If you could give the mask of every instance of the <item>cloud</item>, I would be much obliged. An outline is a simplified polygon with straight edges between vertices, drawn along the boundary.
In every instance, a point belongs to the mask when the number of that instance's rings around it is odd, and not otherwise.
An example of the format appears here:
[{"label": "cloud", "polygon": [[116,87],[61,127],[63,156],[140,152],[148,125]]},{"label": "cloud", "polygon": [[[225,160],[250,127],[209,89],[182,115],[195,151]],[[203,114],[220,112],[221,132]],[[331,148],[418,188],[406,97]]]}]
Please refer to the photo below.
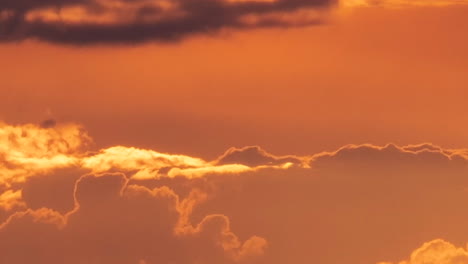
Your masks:
[{"label": "cloud", "polygon": [[466,162],[465,149],[442,149],[441,147],[426,143],[427,144],[422,144],[403,146],[398,146],[394,144],[388,144],[384,146],[375,146],[370,144],[356,145],[347,145],[333,152],[324,152],[313,155],[311,159],[315,166],[332,162],[340,161],[341,163],[354,164],[359,164],[362,162],[366,162],[373,161],[368,165],[376,165],[376,163],[385,163],[389,164],[394,163],[404,164],[406,163],[414,165],[421,162],[425,163],[430,161],[430,164],[440,165],[440,163],[444,163],[452,161],[453,163]]},{"label": "cloud", "polygon": [[[235,227],[247,233],[254,231],[269,240],[269,250],[261,263],[359,263],[376,263],[383,259],[404,258],[408,251],[423,242],[439,237],[458,243],[466,243],[468,230],[465,224],[468,214],[463,208],[468,200],[467,185],[468,162],[463,156],[449,153],[464,151],[460,150],[449,151],[431,144],[404,147],[392,144],[378,146],[368,145],[348,145],[336,151],[313,154],[309,167],[291,167],[285,170],[263,170],[243,173],[236,177],[222,176],[205,176],[206,185],[191,181],[192,185],[214,192],[214,197],[199,206],[194,215],[202,215],[210,211],[222,211],[229,216]],[[183,190],[182,183],[166,183],[176,190]]]},{"label": "cloud", "polygon": [[0,195],[0,208],[5,209],[3,210],[9,211],[16,207],[23,208],[25,207],[25,203],[22,200],[22,190],[12,191],[14,190],[8,190],[1,194]]},{"label": "cloud", "polygon": [[108,263],[120,264],[137,263],[142,259],[147,263],[243,263],[263,254],[267,243],[263,238],[252,236],[242,243],[230,229],[229,219],[222,215],[208,215],[198,224],[193,227],[189,220],[190,213],[204,195],[195,193],[183,200],[167,187],[156,188],[151,190],[141,186],[128,185],[126,177],[122,174],[85,175],[76,182],[75,197],[76,206],[73,210],[63,215],[55,211],[45,208],[15,213],[0,227],[0,243],[2,247],[1,262],[14,264],[19,263]]},{"label": "cloud", "polygon": [[[426,243],[416,250],[411,254],[410,260],[406,261],[402,261],[397,264],[463,264],[468,263],[468,253],[467,249],[463,248],[458,248],[452,244],[441,239],[437,239]],[[381,262],[378,264],[393,264],[390,262]]]},{"label": "cloud", "polygon": [[105,172],[114,169],[122,171],[133,171],[143,168],[150,169],[157,173],[159,170],[173,167],[186,168],[207,166],[208,162],[198,158],[195,158],[183,155],[174,155],[162,153],[150,150],[146,150],[129,147],[117,146],[102,150],[97,154],[83,159],[82,164],[84,168],[87,168],[95,172]]},{"label": "cloud", "polygon": [[[205,177],[209,175],[238,174],[248,172],[253,172],[265,169],[277,169],[282,170],[287,169],[294,164],[287,162],[280,165],[266,165],[251,167],[241,164],[233,164],[213,166],[209,166],[198,168],[192,168],[184,169],[174,168],[170,170],[166,175],[171,178],[179,176],[189,178],[196,178]],[[141,172],[135,174],[133,178],[146,179],[151,178],[144,174],[142,175],[138,174]]]},{"label": "cloud", "polygon": [[264,165],[278,165],[282,164],[289,163],[300,165],[307,163],[306,159],[290,155],[281,157],[275,156],[269,153],[257,146],[249,146],[251,147],[237,148],[232,148],[228,150],[221,156],[220,156],[216,162],[218,164],[242,164],[247,165],[252,167]]},{"label": "cloud", "polygon": [[[81,166],[95,173],[114,171],[126,172],[130,174],[132,179],[141,179],[139,180],[167,177],[173,178],[178,176],[190,178],[202,177],[208,174],[233,174],[267,168],[286,168],[295,164],[303,162],[298,158],[292,157],[285,157],[277,158],[269,154],[262,150],[260,155],[267,155],[264,157],[254,157],[246,148],[242,150],[242,153],[236,153],[236,149],[232,149],[215,161],[209,162],[202,159],[183,155],[170,154],[157,152],[152,150],[139,149],[131,147],[117,146],[101,150],[99,153],[81,159]],[[252,158],[261,158],[254,161]]]},{"label": "cloud", "polygon": [[260,27],[285,27],[315,24],[321,21],[321,13],[335,4],[335,0],[173,0],[137,0],[133,1],[119,0],[49,0],[45,1],[13,0],[2,0],[0,6],[0,41],[11,41],[34,38],[46,41],[79,45],[102,43],[135,43],[149,41],[175,41],[190,35],[202,33],[206,34],[216,32],[224,28],[246,29]]},{"label": "cloud", "polygon": [[340,2],[343,6],[350,7],[370,7],[375,6],[389,8],[400,8],[415,7],[419,7],[436,6],[434,7],[457,5],[464,5],[468,4],[468,0],[344,0]]},{"label": "cloud", "polygon": [[52,119],[48,119],[41,122],[41,127],[44,128],[52,128],[56,126],[57,124],[56,120]]},{"label": "cloud", "polygon": [[0,184],[7,185],[17,182],[25,181],[26,178],[59,168],[64,168],[77,163],[80,155],[84,155],[84,150],[89,146],[91,139],[80,125],[72,124],[64,124],[51,128],[46,128],[32,124],[20,125],[9,125],[0,123]]},{"label": "cloud", "polygon": [[[340,263],[359,264],[407,258],[407,253],[425,242],[439,237],[456,245],[466,242],[468,213],[464,209],[468,200],[468,163],[466,149],[447,149],[430,143],[402,146],[391,144],[377,146],[369,144],[344,146],[334,151],[311,154],[305,157],[272,155],[259,147],[233,148],[212,161],[180,154],[172,154],[132,147],[118,146],[90,152],[90,138],[79,125],[63,125],[47,128],[27,124],[14,126],[4,124],[0,129],[0,140],[3,140],[0,197],[0,263],[36,263],[95,263],[104,264],[165,263],[184,264],[209,263],[303,264],[312,263],[331,264]],[[439,241],[422,252],[431,252],[439,248],[455,253],[450,246]],[[24,162],[25,158],[41,159],[40,166]],[[73,162],[57,163],[56,156]],[[410,259],[406,264],[420,263]]]},{"label": "cloud", "polygon": [[[89,151],[92,140],[81,126],[76,124],[62,124],[55,126],[39,126],[31,124],[19,125],[14,126],[5,124],[0,124],[0,182],[6,186],[20,182],[24,182],[28,178],[40,175],[47,175],[61,169],[78,168],[84,171],[95,173],[114,172],[124,172],[129,174],[131,178],[140,179],[146,179],[166,177],[200,177],[207,174],[220,173],[237,173],[265,168],[286,168],[291,165],[303,162],[298,158],[292,156],[284,157],[276,157],[258,148],[252,148],[256,154],[246,148],[239,153],[234,149],[230,150],[218,160],[209,162],[202,159],[185,155],[161,153],[156,151],[122,146],[114,146],[95,152]],[[253,161],[255,154],[257,160]]]},{"label": "cloud", "polygon": [[21,0],[0,0],[0,42],[22,41],[28,39],[36,39],[47,42],[72,45],[115,44],[134,44],[152,41],[165,42],[179,41],[193,35],[202,34],[211,35],[226,29],[244,30],[268,27],[297,27],[321,24],[325,22],[331,10],[335,8],[366,7],[404,8],[418,6],[436,6],[459,5],[467,4],[468,0],[326,0],[132,0],[47,0],[43,1]]}]

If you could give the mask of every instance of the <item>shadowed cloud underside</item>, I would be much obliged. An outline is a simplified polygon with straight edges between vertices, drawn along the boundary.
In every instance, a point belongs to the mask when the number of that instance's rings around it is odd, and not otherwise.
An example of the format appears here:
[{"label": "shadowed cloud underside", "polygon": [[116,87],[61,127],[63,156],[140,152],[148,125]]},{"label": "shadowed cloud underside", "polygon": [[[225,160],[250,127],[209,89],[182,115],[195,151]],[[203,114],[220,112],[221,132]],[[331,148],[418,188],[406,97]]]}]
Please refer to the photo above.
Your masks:
[{"label": "shadowed cloud underside", "polygon": [[280,0],[268,1],[204,0],[137,0],[133,1],[117,0],[50,0],[46,1],[10,0],[1,0],[0,5],[0,40],[11,41],[33,38],[51,42],[63,43],[80,45],[102,43],[136,43],[148,41],[175,41],[190,35],[200,33],[211,34],[225,28],[245,29],[263,27],[281,27],[300,26],[321,23],[321,13],[335,4],[335,0]]},{"label": "shadowed cloud underside", "polygon": [[[2,124],[0,128],[1,157],[0,206],[0,261],[13,264],[97,263],[106,264],[173,263],[177,264],[196,263],[311,263],[390,263],[407,258],[408,252],[425,244],[413,252],[410,259],[398,264],[466,264],[466,251],[454,245],[466,242],[468,213],[461,209],[468,200],[467,184],[468,162],[466,149],[445,149],[429,143],[405,146],[347,145],[335,151],[301,156],[275,156],[256,146],[230,149],[214,161],[130,147],[118,146],[91,152],[92,139],[81,126],[73,124],[58,124],[51,126]],[[326,252],[342,252],[333,255]]]},{"label": "shadowed cloud underside", "polygon": [[0,5],[0,42],[20,41],[28,39],[36,39],[47,42],[72,45],[115,44],[134,44],[151,41],[164,42],[175,42],[190,36],[203,34],[213,35],[225,29],[243,30],[259,28],[278,28],[301,27],[326,23],[333,10],[357,7],[372,7],[397,8],[435,6],[466,5],[468,0],[425,0],[421,1],[403,0],[261,0],[96,0],[49,0],[43,1],[21,0],[1,0]]}]

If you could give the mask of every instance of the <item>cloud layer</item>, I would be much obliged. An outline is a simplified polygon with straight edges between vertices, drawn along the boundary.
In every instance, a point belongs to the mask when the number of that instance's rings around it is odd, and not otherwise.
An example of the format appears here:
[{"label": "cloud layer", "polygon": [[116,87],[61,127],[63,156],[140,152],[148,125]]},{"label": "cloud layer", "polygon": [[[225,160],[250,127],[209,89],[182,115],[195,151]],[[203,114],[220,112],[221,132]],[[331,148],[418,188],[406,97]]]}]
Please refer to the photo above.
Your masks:
[{"label": "cloud layer", "polygon": [[168,42],[177,41],[196,34],[210,34],[217,33],[224,29],[231,29],[242,30],[266,27],[294,27],[321,24],[325,21],[329,11],[335,8],[360,7],[375,7],[398,8],[426,6],[466,5],[468,1],[464,0],[423,0],[419,1],[405,0],[219,0],[60,0],[34,1],[30,0],[1,0],[0,5],[0,42],[20,41],[27,39],[36,39],[48,42],[75,45],[110,44],[133,44],[151,41]]},{"label": "cloud layer", "polygon": [[173,41],[198,33],[213,33],[225,28],[246,29],[260,27],[285,27],[320,23],[320,13],[334,4],[336,0],[136,0],[132,1],[122,0],[49,0],[45,1],[13,0],[1,0],[0,5],[0,41],[12,41],[33,38],[51,42],[74,44],[79,45],[101,43],[135,43],[149,41]]},{"label": "cloud layer", "polygon": [[[455,246],[466,242],[468,213],[463,209],[468,201],[468,162],[466,149],[445,149],[432,144],[401,146],[347,145],[335,151],[319,153],[304,157],[294,156],[275,156],[258,147],[232,148],[215,160],[209,161],[189,156],[121,146],[91,152],[91,139],[80,126],[72,124],[56,124],[52,126],[3,124],[0,128],[1,149],[0,224],[0,262],[13,264],[46,263],[152,264],[157,263],[193,264],[198,263],[240,263],[281,264],[285,263],[360,264],[364,263],[439,264],[466,263],[466,251]],[[421,244],[408,261],[398,262]]]}]

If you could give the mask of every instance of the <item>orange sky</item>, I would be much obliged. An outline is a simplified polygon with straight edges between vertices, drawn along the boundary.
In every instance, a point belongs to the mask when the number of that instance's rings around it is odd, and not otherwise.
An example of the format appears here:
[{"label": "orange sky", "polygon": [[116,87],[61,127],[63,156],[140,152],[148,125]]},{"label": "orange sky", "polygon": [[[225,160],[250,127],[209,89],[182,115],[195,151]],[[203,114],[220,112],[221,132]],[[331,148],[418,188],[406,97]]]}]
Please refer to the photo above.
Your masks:
[{"label": "orange sky", "polygon": [[173,44],[151,44],[128,46],[64,47],[28,41],[0,46],[2,73],[2,97],[7,98],[1,107],[2,119],[12,122],[37,122],[48,118],[84,123],[101,144],[108,145],[119,143],[158,148],[168,151],[185,152],[212,157],[228,147],[259,144],[280,153],[305,153],[335,148],[347,143],[408,143],[429,141],[448,146],[465,145],[465,88],[467,84],[467,22],[465,18],[468,9],[462,6],[455,7],[394,9],[372,8],[338,12],[326,25],[299,29],[259,30],[226,33],[208,37],[201,36]]},{"label": "orange sky", "polygon": [[[210,11],[211,0],[202,0],[194,7],[184,0],[175,1],[183,7],[172,6],[171,1],[96,2],[104,8],[95,10],[78,0],[70,7],[62,0],[44,0],[45,9],[29,0],[0,2],[0,189],[0,263],[77,264],[229,263],[406,264],[468,264],[465,203],[468,198],[466,191],[468,109],[466,105],[468,81],[468,6],[465,1],[429,1],[390,0],[376,1],[284,0],[259,2],[258,6],[247,1]],[[17,27],[10,21],[17,10],[28,10]],[[174,26],[169,33],[158,31],[162,22]],[[47,237],[50,247],[29,237]],[[47,9],[49,5],[65,5],[60,12]],[[114,245],[95,238],[113,236]],[[194,16],[187,21],[178,19],[186,13]],[[19,255],[27,247],[31,257]],[[49,120],[50,126],[40,127],[42,121]],[[136,216],[129,220],[118,212]],[[64,24],[55,24],[59,13]],[[136,229],[119,227],[139,225]],[[100,224],[115,221],[107,227]]]}]

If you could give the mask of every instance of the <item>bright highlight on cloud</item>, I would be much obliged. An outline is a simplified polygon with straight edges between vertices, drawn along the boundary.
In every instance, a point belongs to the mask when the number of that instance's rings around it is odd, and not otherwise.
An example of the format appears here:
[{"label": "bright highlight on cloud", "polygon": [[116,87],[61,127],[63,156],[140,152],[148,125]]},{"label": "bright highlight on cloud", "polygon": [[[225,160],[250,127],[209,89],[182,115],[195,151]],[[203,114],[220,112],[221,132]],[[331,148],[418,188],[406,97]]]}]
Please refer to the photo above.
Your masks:
[{"label": "bright highlight on cloud", "polygon": [[468,263],[466,250],[452,245],[466,242],[468,212],[463,209],[468,201],[468,162],[465,149],[446,149],[429,143],[405,146],[347,145],[335,151],[312,154],[306,157],[273,155],[258,147],[231,148],[214,161],[177,154],[170,154],[131,147],[117,146],[91,152],[91,139],[83,128],[74,124],[56,124],[48,126],[3,124],[0,129],[2,143],[0,209],[0,262],[15,264],[98,263],[102,264],[161,263],[189,264],[204,263],[258,263],[262,264],[305,263],[334,264],[344,262],[352,264],[369,263],[391,264],[382,260],[404,259],[416,245],[426,243],[414,252],[409,259],[398,264],[453,264]]},{"label": "bright highlight on cloud", "polygon": [[[411,254],[410,260],[398,262],[398,264],[461,264],[468,263],[468,251],[464,248],[458,248],[452,244],[443,240],[439,239],[428,242],[423,245],[423,246],[416,250]],[[393,263],[387,262],[382,262],[378,264],[391,264]]]},{"label": "bright highlight on cloud", "polygon": [[95,172],[105,172],[115,168],[122,171],[131,171],[143,167],[150,169],[156,173],[160,170],[174,167],[185,168],[202,167],[210,165],[201,159],[180,155],[173,155],[155,152],[155,151],[124,147],[122,146],[118,146],[102,150],[99,154],[88,157],[83,159],[83,167],[88,168]]},{"label": "bright highlight on cloud", "polygon": [[63,125],[50,129],[34,125],[15,126],[4,124],[0,124],[0,184],[8,185],[14,182],[19,182],[23,181],[28,177],[54,169],[71,166],[79,161],[78,156],[83,154],[87,146],[92,141],[80,126],[72,124]]}]

